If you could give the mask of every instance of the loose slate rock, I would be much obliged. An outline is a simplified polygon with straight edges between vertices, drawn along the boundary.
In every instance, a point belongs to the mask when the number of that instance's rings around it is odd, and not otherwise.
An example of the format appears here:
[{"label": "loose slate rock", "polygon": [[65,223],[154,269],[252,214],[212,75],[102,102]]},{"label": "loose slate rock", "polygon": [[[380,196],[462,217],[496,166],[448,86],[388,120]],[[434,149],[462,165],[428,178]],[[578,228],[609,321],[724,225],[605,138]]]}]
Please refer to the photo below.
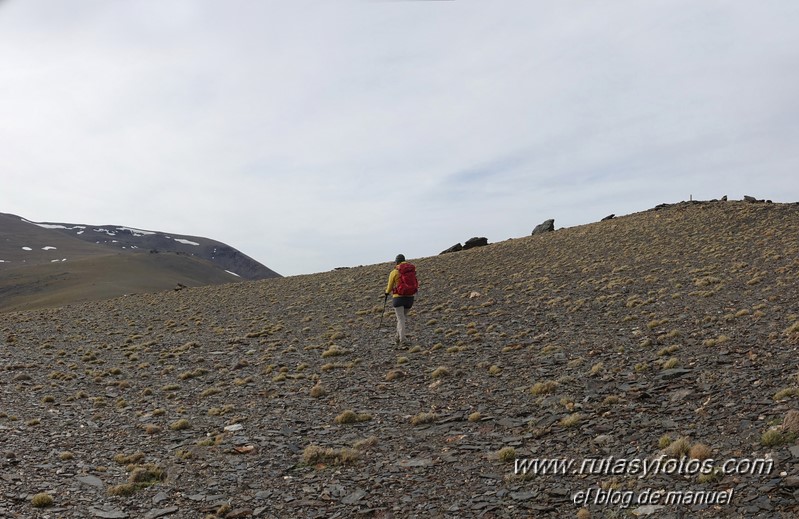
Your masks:
[{"label": "loose slate rock", "polygon": [[674,368],[672,369],[666,369],[660,373],[660,378],[664,380],[670,380],[678,378],[688,374],[692,372],[692,370],[683,368]]},{"label": "loose slate rock", "polygon": [[341,502],[345,504],[355,504],[366,496],[367,492],[361,489],[356,489],[356,490],[342,499]]},{"label": "loose slate rock", "polygon": [[103,519],[126,519],[130,516],[126,513],[121,511],[113,510],[103,510],[94,508],[90,508],[90,513],[91,511],[93,517],[97,517]]},{"label": "loose slate rock", "polygon": [[80,476],[76,478],[79,482],[84,484],[90,486],[98,488],[104,488],[105,484],[96,476],[89,475],[87,476]]},{"label": "loose slate rock", "polygon": [[180,509],[175,506],[173,507],[158,509],[154,509],[146,514],[145,519],[154,519],[168,515],[176,512]]},{"label": "loose slate rock", "polygon": [[413,467],[427,467],[433,465],[433,460],[428,458],[415,458],[413,459],[405,460],[401,460],[398,464],[402,467],[408,468]]}]

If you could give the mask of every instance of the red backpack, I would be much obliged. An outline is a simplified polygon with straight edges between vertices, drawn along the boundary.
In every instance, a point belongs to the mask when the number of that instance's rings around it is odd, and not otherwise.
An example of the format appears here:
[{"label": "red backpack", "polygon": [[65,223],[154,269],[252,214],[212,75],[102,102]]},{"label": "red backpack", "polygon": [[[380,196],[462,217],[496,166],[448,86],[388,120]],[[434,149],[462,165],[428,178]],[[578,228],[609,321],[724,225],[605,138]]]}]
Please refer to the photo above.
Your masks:
[{"label": "red backpack", "polygon": [[397,265],[399,276],[394,289],[394,293],[403,296],[411,296],[415,295],[418,289],[418,282],[414,265],[408,262],[404,262]]}]

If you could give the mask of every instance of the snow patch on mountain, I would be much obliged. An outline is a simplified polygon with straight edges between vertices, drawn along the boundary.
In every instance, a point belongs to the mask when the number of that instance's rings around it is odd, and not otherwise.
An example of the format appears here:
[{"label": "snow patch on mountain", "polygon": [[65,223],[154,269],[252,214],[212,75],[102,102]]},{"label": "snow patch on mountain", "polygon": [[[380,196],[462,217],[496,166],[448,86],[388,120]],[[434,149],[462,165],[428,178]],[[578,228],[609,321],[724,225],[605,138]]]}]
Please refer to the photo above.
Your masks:
[{"label": "snow patch on mountain", "polygon": [[174,241],[184,244],[189,245],[199,246],[200,244],[196,242],[191,241],[186,239],[175,238]]},{"label": "snow patch on mountain", "polygon": [[81,225],[69,226],[58,224],[53,224],[41,223],[33,222],[23,218],[21,218],[22,221],[28,223],[47,229],[65,229],[69,230],[80,229],[85,229],[86,227]]},{"label": "snow patch on mountain", "polygon": [[158,234],[153,231],[149,231],[128,227],[117,227],[117,231],[122,231],[122,232],[126,231],[130,232],[134,236],[139,237],[147,235],[153,235]]}]

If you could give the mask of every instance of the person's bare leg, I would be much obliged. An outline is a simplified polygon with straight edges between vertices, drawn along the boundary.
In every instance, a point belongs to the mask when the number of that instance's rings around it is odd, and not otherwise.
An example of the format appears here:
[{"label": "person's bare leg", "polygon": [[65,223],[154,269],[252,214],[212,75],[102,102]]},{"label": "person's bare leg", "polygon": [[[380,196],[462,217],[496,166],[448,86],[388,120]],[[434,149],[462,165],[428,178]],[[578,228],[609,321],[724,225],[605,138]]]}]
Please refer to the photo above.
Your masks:
[{"label": "person's bare leg", "polygon": [[407,309],[401,306],[394,308],[397,318],[397,339],[399,344],[403,344],[405,340],[405,320]]},{"label": "person's bare leg", "polygon": [[408,320],[407,318],[409,314],[410,310],[410,308],[405,307],[404,309],[403,330],[404,335],[403,336],[403,342],[407,336]]}]

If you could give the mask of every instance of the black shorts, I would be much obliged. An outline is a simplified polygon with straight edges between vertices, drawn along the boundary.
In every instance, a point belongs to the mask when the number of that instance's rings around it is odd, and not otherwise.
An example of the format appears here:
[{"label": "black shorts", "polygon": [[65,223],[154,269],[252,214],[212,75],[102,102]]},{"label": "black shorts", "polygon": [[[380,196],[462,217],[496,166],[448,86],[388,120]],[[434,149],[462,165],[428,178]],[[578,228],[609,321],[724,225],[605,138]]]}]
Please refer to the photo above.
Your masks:
[{"label": "black shorts", "polygon": [[404,307],[408,309],[412,307],[414,300],[414,296],[401,296],[397,297],[392,297],[392,306],[396,308],[397,307]]}]

